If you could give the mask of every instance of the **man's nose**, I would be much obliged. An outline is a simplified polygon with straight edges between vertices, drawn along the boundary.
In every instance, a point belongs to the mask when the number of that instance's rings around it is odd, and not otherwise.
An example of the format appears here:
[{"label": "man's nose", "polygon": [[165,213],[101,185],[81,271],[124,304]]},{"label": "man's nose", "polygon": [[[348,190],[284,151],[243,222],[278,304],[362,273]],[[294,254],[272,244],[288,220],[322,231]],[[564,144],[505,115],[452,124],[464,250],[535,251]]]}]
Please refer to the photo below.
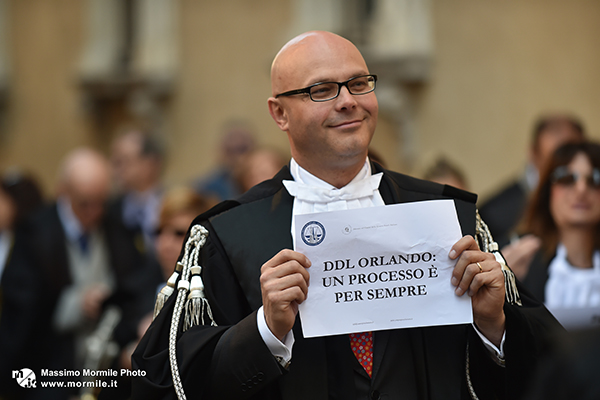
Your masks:
[{"label": "man's nose", "polygon": [[336,100],[337,104],[341,109],[348,108],[354,108],[356,105],[356,99],[354,95],[350,93],[349,89],[345,85],[340,88],[340,92]]}]

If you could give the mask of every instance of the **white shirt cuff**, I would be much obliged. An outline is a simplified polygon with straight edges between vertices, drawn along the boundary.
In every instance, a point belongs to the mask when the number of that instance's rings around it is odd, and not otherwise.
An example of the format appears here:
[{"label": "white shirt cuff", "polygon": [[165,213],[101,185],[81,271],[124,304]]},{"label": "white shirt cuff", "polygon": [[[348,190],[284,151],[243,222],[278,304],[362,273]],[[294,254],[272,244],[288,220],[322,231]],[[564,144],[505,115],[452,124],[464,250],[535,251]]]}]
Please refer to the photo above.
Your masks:
[{"label": "white shirt cuff", "polygon": [[257,316],[257,323],[259,332],[263,340],[275,358],[282,360],[281,365],[289,364],[292,356],[292,348],[295,341],[292,330],[285,335],[283,342],[278,339],[270,330],[267,325],[264,315],[264,310],[262,306],[258,309]]},{"label": "white shirt cuff", "polygon": [[506,332],[506,330],[504,331],[500,345],[500,348],[497,347],[480,332],[474,323],[472,325],[474,329],[478,334],[487,350],[492,354],[499,360],[504,358],[504,347]]}]

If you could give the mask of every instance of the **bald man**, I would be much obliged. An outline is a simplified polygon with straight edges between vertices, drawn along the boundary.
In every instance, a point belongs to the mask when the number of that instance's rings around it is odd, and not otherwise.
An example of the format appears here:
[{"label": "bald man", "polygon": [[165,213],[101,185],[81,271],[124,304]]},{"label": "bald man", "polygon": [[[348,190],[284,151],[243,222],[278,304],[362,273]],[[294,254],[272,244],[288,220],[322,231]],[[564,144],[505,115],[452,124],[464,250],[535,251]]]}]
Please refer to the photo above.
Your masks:
[{"label": "bald man", "polygon": [[[28,241],[31,249],[28,264],[37,282],[35,309],[30,311],[36,315],[36,337],[30,345],[36,349],[38,365],[32,367],[47,369],[81,369],[86,355],[85,340],[95,330],[107,304],[117,305],[123,313],[123,320],[115,332],[117,342],[124,344],[135,338],[135,323],[141,316],[137,308],[142,300],[143,288],[139,287],[142,265],[133,258],[130,250],[121,246],[121,233],[115,228],[116,223],[105,218],[105,205],[110,189],[110,168],[106,158],[92,149],[78,148],[66,156],[59,171],[58,194],[57,200],[34,216]],[[38,386],[36,394],[42,398],[64,398],[68,395],[76,394],[78,390],[44,389]]]},{"label": "bald man", "polygon": [[[210,232],[199,256],[206,296],[213,315],[203,315],[206,325],[194,326],[177,334],[175,382],[181,379],[183,391],[191,398],[214,399],[440,399],[497,398],[519,398],[544,339],[541,333],[555,323],[546,310],[523,295],[523,307],[505,302],[504,274],[494,255],[480,251],[474,237],[476,196],[466,192],[387,171],[367,158],[368,147],[377,125],[378,105],[374,90],[377,77],[371,74],[359,50],[349,41],[330,32],[306,32],[287,43],[276,56],[272,66],[272,96],[268,100],[268,109],[277,126],[288,135],[292,159],[274,178],[251,189],[237,201],[227,202],[198,217],[193,224],[201,224]],[[449,256],[457,261],[452,277],[457,296],[470,295],[473,300],[474,324],[360,333],[360,337],[374,350],[371,358],[353,354],[351,347],[352,336],[342,335],[305,339],[299,326],[298,307],[308,296],[310,259],[292,249],[292,215],[332,210],[364,208],[404,202],[444,198],[454,199],[465,236],[454,245]],[[171,295],[132,357],[134,366],[147,374],[134,381],[133,398],[177,398],[169,365],[168,334],[176,297]],[[339,197],[341,188],[352,196]],[[318,198],[324,188],[328,193],[327,198]],[[212,317],[218,326],[210,326]]]}]

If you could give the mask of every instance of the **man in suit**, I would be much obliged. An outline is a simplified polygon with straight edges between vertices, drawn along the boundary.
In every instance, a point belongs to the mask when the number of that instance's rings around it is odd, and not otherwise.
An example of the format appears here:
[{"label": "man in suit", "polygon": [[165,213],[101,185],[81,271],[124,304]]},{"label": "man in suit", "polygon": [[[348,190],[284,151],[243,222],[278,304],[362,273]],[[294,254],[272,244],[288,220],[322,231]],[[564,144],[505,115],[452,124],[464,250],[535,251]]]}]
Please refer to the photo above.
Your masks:
[{"label": "man in suit", "polygon": [[199,256],[205,293],[212,312],[202,314],[203,324],[178,331],[173,366],[176,378],[172,379],[169,367],[169,328],[176,304],[176,293],[169,298],[133,354],[133,366],[145,375],[134,380],[133,398],[176,398],[175,390],[180,391],[179,376],[186,395],[206,399],[369,399],[390,398],[423,399],[467,399],[476,393],[482,398],[517,398],[522,391],[544,341],[543,332],[556,324],[545,309],[522,295],[523,307],[505,303],[505,280],[502,268],[494,255],[480,251],[473,236],[465,236],[453,246],[449,256],[457,261],[452,280],[457,296],[470,295],[473,300],[474,324],[369,332],[360,335],[374,352],[366,358],[354,354],[348,334],[307,339],[303,337],[297,312],[309,289],[310,259],[292,249],[291,223],[293,215],[339,209],[353,209],[397,203],[446,198],[454,199],[463,233],[475,234],[475,195],[388,171],[367,159],[368,147],[376,127],[378,106],[374,91],[376,77],[371,75],[358,49],[348,40],[328,32],[309,32],[293,39],[280,50],[272,65],[272,97],[267,101],[272,118],[289,137],[292,161],[271,180],[257,185],[236,201],[225,202],[195,220],[190,234],[193,238],[201,224],[209,231]]},{"label": "man in suit", "polygon": [[123,225],[130,233],[133,241],[141,253],[154,254],[154,237],[158,221],[158,214],[163,191],[161,181],[164,157],[164,150],[162,145],[150,130],[133,129],[126,131],[114,140],[111,150],[111,159],[114,179],[120,192],[119,196],[111,202],[108,212],[116,219],[121,219]]},{"label": "man in suit", "polygon": [[[38,361],[36,367],[53,370],[81,370],[87,353],[86,340],[95,330],[107,306],[116,305],[122,312],[121,322],[114,332],[114,339],[122,345],[135,338],[137,322],[141,316],[140,302],[145,290],[154,290],[143,286],[141,279],[143,265],[136,256],[135,249],[130,248],[123,240],[123,234],[115,221],[106,218],[105,207],[110,188],[110,171],[108,161],[101,155],[92,149],[80,148],[67,155],[61,167],[57,200],[34,216],[30,229],[29,243],[32,249],[27,267],[32,270],[39,287],[32,312],[36,316],[35,328],[36,336],[31,346],[35,348]],[[31,394],[40,398],[65,398],[73,392],[56,388],[46,389],[40,388]]]},{"label": "man in suit", "polygon": [[257,146],[254,132],[251,126],[247,122],[239,120],[233,120],[224,124],[221,136],[217,150],[219,154],[218,164],[210,171],[205,175],[196,180],[193,185],[196,191],[201,194],[215,199],[215,201],[221,201],[235,198],[245,191],[240,185],[236,176],[242,159],[255,150]]}]

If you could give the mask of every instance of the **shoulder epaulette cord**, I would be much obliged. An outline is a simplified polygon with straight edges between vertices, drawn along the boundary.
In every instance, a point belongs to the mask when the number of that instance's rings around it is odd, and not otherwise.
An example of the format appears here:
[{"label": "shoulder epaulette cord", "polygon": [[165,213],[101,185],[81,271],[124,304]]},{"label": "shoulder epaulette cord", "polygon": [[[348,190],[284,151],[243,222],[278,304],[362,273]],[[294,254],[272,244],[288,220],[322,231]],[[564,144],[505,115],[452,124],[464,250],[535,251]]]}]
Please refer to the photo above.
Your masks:
[{"label": "shoulder epaulette cord", "polygon": [[154,314],[155,319],[168,299],[177,289],[177,296],[169,333],[169,356],[174,387],[179,400],[186,399],[179,372],[177,360],[176,346],[179,323],[184,308],[185,312],[183,332],[196,325],[205,324],[205,313],[210,320],[210,326],[217,326],[212,314],[212,310],[205,296],[201,273],[202,269],[199,263],[199,255],[209,233],[202,225],[194,225],[186,242],[184,256],[177,264],[175,271],[157,297]]}]

